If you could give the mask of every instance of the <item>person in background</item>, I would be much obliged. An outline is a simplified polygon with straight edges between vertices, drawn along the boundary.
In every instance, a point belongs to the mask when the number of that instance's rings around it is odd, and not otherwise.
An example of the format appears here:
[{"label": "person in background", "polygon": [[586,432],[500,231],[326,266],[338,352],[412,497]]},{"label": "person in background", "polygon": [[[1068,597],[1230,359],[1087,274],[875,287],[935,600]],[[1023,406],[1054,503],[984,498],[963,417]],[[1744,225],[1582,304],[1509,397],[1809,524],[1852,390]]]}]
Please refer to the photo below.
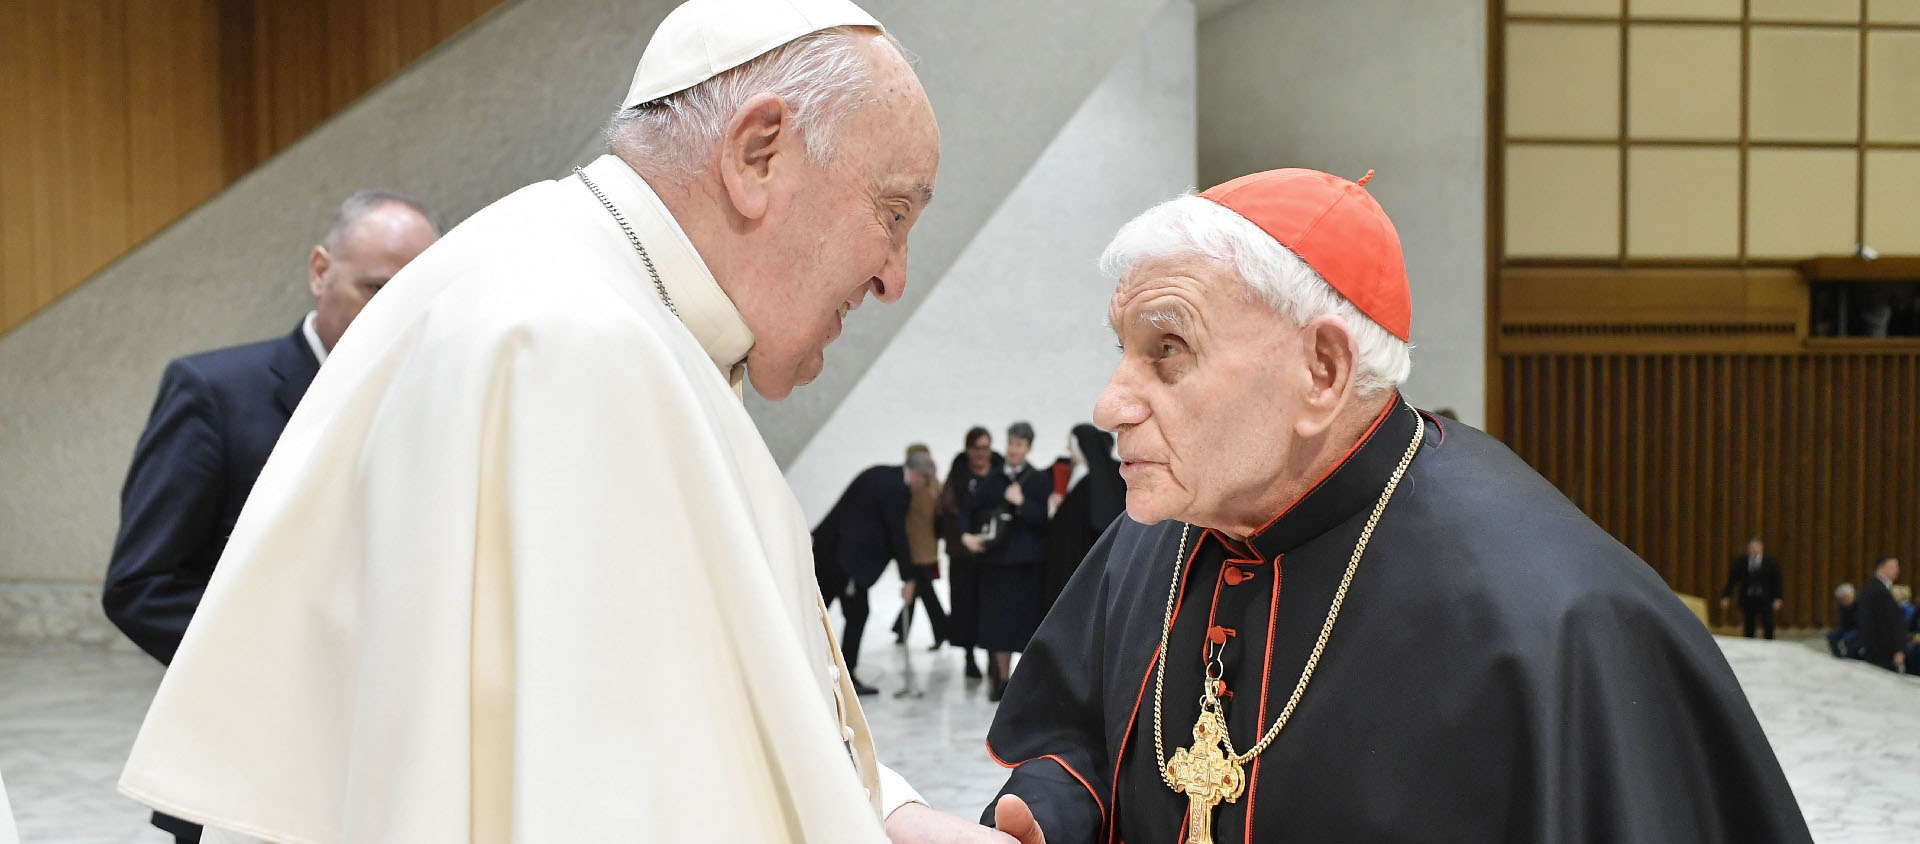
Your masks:
[{"label": "person in background", "polygon": [[[164,665],[171,662],[257,477],[311,381],[354,318],[387,281],[437,240],[440,231],[431,213],[418,201],[386,190],[361,190],[339,205],[322,239],[308,253],[307,282],[316,305],[287,336],[175,359],[164,369],[157,399],[134,453],[121,495],[121,520],[101,595],[104,613],[134,643]],[[152,823],[182,842],[200,841],[200,826],[156,812]]]},{"label": "person in background", "polygon": [[1775,557],[1765,554],[1763,541],[1756,536],[1748,541],[1745,554],[1733,557],[1720,603],[1723,610],[1727,609],[1733,597],[1739,594],[1745,638],[1754,638],[1757,624],[1764,630],[1764,639],[1774,639],[1774,613],[1781,608],[1783,591],[1780,564]]},{"label": "person in background", "polygon": [[1844,582],[1835,589],[1834,627],[1826,634],[1832,656],[1838,658],[1859,658],[1856,592],[1853,583]]},{"label": "person in background", "polygon": [[1901,610],[1906,637],[1904,659],[1904,667],[1908,674],[1920,674],[1920,615],[1913,601],[1911,588],[1905,584],[1895,584],[1891,590],[1897,605]]},{"label": "person in background", "polygon": [[1002,456],[992,450],[990,433],[985,427],[975,426],[966,433],[963,452],[954,458],[940,497],[939,511],[951,572],[949,580],[950,611],[947,641],[963,650],[965,677],[978,680],[983,676],[974,656],[979,623],[979,556],[963,538],[972,528],[971,513],[967,508],[976,488],[998,474],[1004,462]]},{"label": "person in background", "polygon": [[1114,440],[1112,436],[1093,425],[1084,423],[1073,427],[1069,442],[1071,473],[1066,494],[1056,493],[1049,498],[1050,522],[1048,530],[1047,558],[1046,607],[1051,607],[1081,562],[1098,539],[1124,510],[1125,485],[1112,452]]},{"label": "person in background", "polygon": [[1871,575],[1862,585],[1858,602],[1859,639],[1863,658],[1870,663],[1891,671],[1903,671],[1909,637],[1898,605],[1892,593],[1894,582],[1899,576],[1900,562],[1896,557],[1886,556],[1877,561]]},{"label": "person in background", "polygon": [[916,599],[925,605],[935,640],[929,650],[937,650],[947,635],[947,616],[933,588],[933,581],[938,575],[938,504],[940,483],[935,473],[935,466],[927,446],[916,443],[908,448],[906,465],[911,470],[917,470],[925,481],[913,484],[906,519],[907,537],[912,564],[900,566],[903,605],[892,626],[898,644],[905,644],[912,624]]},{"label": "person in background", "polygon": [[877,465],[860,472],[812,533],[812,549],[821,596],[828,605],[839,599],[846,625],[840,642],[851,685],[859,695],[875,694],[877,689],[861,681],[856,674],[865,623],[869,615],[868,591],[890,559],[905,570],[913,566],[906,520],[914,489],[932,484],[933,467],[930,459],[915,460],[910,448],[905,465]]},{"label": "person in background", "polygon": [[961,538],[970,550],[985,557],[980,567],[978,644],[991,653],[989,700],[999,701],[1012,672],[1012,654],[1024,651],[1044,613],[1047,499],[1051,490],[1050,474],[1037,471],[1027,462],[1035,432],[1028,422],[1015,422],[1008,431],[1005,467],[976,486],[967,507],[974,530]]}]

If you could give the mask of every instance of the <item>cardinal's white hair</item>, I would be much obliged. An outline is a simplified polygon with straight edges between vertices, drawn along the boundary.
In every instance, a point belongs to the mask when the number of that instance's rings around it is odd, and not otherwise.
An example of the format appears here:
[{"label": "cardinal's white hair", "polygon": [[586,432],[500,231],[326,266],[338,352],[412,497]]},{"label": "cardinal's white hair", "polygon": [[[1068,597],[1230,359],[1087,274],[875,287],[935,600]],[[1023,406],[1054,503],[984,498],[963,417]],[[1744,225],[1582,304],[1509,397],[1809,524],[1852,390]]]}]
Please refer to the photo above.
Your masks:
[{"label": "cardinal's white hair", "polygon": [[871,62],[862,48],[863,41],[878,34],[906,54],[892,35],[867,27],[838,27],[812,32],[688,89],[614,113],[605,132],[612,151],[639,170],[673,179],[685,178],[705,167],[729,120],[748,99],[765,92],[779,95],[805,143],[807,158],[823,165],[833,159],[835,131],[843,118],[866,102],[873,81]]},{"label": "cardinal's white hair", "polygon": [[1100,258],[1100,271],[1117,281],[1143,260],[1196,257],[1231,265],[1253,294],[1300,326],[1329,314],[1347,324],[1357,347],[1355,381],[1360,395],[1369,396],[1404,383],[1411,369],[1411,346],[1366,316],[1299,257],[1244,217],[1214,202],[1194,195],[1186,195],[1158,204],[1120,228]]}]

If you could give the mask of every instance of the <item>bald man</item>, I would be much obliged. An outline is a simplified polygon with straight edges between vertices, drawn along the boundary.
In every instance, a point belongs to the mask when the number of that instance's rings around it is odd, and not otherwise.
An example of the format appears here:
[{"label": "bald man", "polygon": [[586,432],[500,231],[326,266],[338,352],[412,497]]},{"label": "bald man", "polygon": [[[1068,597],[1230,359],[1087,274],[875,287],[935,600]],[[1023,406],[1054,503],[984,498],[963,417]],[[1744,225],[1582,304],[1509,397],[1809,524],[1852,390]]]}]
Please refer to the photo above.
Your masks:
[{"label": "bald man", "polygon": [[[163,664],[170,663],[255,480],[294,409],[335,344],[371,297],[397,272],[439,238],[431,213],[415,200],[390,192],[368,190],[353,194],[338,208],[324,237],[308,256],[308,284],[316,304],[296,329],[284,337],[177,358],[165,368],[155,406],[137,446],[122,493],[122,517],[103,591],[105,614],[137,645]],[[154,823],[183,841],[198,841],[198,826],[157,814]]]}]

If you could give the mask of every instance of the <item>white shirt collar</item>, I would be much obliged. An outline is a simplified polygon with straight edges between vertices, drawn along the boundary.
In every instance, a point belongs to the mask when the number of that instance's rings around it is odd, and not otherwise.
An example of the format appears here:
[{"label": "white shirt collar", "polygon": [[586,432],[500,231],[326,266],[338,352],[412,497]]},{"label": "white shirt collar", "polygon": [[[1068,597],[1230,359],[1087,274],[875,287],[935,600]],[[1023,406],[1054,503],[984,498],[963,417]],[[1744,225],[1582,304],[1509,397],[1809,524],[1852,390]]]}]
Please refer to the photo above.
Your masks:
[{"label": "white shirt collar", "polygon": [[302,324],[302,332],[310,350],[314,355],[318,363],[324,364],[329,354],[318,335],[315,326],[318,311],[310,311],[306,316]]},{"label": "white shirt collar", "polygon": [[[753,345],[754,335],[733,303],[727,297],[685,233],[645,180],[623,161],[609,153],[582,168],[633,227],[649,255],[682,321],[737,392],[741,392],[745,357]],[[650,287],[653,279],[646,275],[644,282]]]}]

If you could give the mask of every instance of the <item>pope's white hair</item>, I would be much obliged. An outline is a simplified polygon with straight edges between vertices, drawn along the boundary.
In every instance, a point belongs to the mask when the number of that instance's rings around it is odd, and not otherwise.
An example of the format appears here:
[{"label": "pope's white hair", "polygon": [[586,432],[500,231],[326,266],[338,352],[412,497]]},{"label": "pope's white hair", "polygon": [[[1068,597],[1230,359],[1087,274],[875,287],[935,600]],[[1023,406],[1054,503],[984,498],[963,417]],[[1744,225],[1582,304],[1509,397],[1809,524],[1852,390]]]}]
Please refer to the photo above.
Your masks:
[{"label": "pope's white hair", "polygon": [[1118,281],[1142,261],[1196,257],[1231,265],[1253,294],[1300,326],[1329,314],[1344,322],[1353,336],[1357,350],[1354,378],[1359,395],[1364,397],[1401,385],[1411,370],[1411,346],[1366,316],[1294,253],[1244,217],[1212,201],[1193,195],[1185,195],[1159,204],[1127,223],[1114,237],[1100,259],[1101,272]]},{"label": "pope's white hair", "polygon": [[732,115],[750,98],[765,93],[777,94],[785,102],[786,113],[805,141],[807,158],[823,165],[833,158],[835,131],[843,118],[864,103],[873,80],[871,61],[861,47],[864,40],[878,34],[899,49],[900,45],[891,35],[869,27],[837,27],[809,33],[690,88],[647,103],[615,111],[606,132],[612,152],[643,172],[680,180],[705,168]]}]

